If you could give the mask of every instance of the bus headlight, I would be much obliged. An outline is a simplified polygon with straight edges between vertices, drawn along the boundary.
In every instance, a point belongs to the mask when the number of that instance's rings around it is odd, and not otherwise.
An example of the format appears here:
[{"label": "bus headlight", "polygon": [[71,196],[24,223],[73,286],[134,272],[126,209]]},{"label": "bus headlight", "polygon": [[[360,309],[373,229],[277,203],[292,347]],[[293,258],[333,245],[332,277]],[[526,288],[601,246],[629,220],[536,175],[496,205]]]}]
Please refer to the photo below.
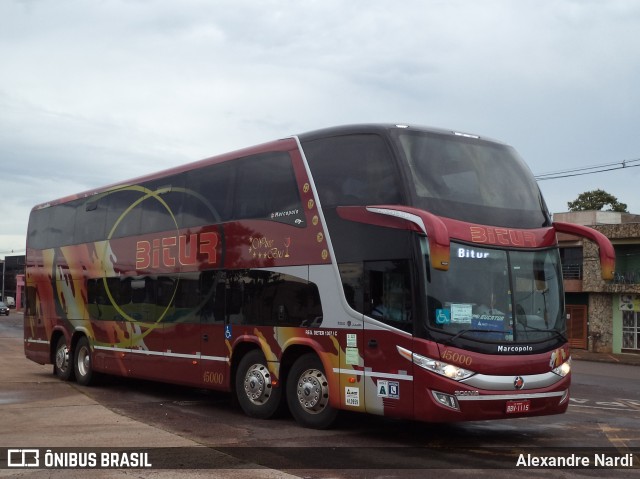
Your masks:
[{"label": "bus headlight", "polygon": [[475,374],[475,372],[450,364],[413,353],[413,362],[424,369],[457,381],[463,380]]},{"label": "bus headlight", "polygon": [[571,367],[571,358],[568,359],[568,360],[559,366],[553,369],[552,372],[560,376],[560,377],[564,377],[568,375],[570,373]]}]

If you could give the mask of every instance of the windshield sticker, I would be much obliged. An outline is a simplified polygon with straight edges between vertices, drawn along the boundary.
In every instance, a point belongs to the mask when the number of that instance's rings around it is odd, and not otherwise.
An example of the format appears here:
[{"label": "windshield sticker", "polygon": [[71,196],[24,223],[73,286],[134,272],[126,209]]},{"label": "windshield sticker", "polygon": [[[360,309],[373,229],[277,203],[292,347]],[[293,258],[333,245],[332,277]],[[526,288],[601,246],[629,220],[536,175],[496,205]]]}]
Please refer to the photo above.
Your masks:
[{"label": "windshield sticker", "polygon": [[451,323],[463,323],[467,324],[472,322],[472,304],[451,304]]},{"label": "windshield sticker", "polygon": [[480,329],[492,331],[504,331],[504,317],[500,316],[493,316],[483,315],[479,317],[474,317],[472,323],[474,329]]},{"label": "windshield sticker", "polygon": [[451,311],[448,309],[436,309],[436,324],[450,324],[451,322]]}]

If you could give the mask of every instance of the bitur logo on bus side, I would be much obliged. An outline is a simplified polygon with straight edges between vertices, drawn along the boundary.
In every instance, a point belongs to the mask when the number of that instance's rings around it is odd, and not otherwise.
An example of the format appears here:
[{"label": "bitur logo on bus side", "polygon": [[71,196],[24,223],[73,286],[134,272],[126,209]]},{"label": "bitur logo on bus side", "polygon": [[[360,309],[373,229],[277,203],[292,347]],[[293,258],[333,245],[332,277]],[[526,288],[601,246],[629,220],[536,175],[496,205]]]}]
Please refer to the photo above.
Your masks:
[{"label": "bitur logo on bus side", "polygon": [[214,232],[203,232],[205,233],[164,237],[155,239],[151,241],[143,240],[136,242],[136,270],[143,270],[148,268],[173,267],[178,263],[183,266],[196,265],[198,261],[198,255],[205,255],[207,264],[216,264],[217,260],[216,248],[218,244],[218,234]]},{"label": "bitur logo on bus side", "polygon": [[475,243],[482,243],[506,245],[517,246],[537,246],[536,236],[532,232],[503,228],[472,226],[470,228],[471,240]]}]

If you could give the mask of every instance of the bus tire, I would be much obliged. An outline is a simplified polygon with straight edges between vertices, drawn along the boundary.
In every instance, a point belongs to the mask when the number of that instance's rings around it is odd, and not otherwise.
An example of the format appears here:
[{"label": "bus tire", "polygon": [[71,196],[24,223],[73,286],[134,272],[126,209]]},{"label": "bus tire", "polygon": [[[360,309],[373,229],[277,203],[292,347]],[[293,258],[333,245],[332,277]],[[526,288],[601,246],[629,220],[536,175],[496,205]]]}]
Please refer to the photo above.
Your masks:
[{"label": "bus tire", "polygon": [[329,404],[329,384],[319,357],[313,353],[308,353],[297,359],[290,370],[287,381],[287,400],[290,411],[297,422],[304,427],[316,429],[325,429],[331,426],[339,411]]},{"label": "bus tire", "polygon": [[78,341],[75,348],[73,365],[76,380],[80,385],[87,386],[92,382],[93,376],[93,371],[91,361],[91,353],[89,341],[86,336],[82,336]]},{"label": "bus tire", "polygon": [[267,365],[266,359],[263,353],[259,350],[252,350],[245,355],[240,361],[235,378],[235,387],[237,399],[242,409],[247,416],[260,419],[268,419],[274,416],[279,409],[282,397],[282,391],[280,387],[275,387],[272,382],[272,377]]},{"label": "bus tire", "polygon": [[64,336],[60,336],[56,344],[54,359],[54,372],[59,379],[66,381],[73,379],[73,366],[71,357],[72,353],[67,346],[66,341]]}]

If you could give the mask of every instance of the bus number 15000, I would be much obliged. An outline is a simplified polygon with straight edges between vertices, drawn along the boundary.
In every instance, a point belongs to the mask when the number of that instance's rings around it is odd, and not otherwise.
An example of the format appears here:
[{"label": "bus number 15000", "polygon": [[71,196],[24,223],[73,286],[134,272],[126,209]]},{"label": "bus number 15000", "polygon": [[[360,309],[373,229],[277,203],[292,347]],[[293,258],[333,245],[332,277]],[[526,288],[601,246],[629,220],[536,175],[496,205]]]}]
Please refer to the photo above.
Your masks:
[{"label": "bus number 15000", "polygon": [[446,349],[442,355],[442,359],[445,361],[451,362],[462,365],[469,366],[472,364],[473,359],[469,356],[455,352],[450,351],[452,350]]},{"label": "bus number 15000", "polygon": [[219,385],[223,383],[224,377],[225,376],[221,373],[217,372],[205,371],[204,374],[204,382],[206,383]]}]

